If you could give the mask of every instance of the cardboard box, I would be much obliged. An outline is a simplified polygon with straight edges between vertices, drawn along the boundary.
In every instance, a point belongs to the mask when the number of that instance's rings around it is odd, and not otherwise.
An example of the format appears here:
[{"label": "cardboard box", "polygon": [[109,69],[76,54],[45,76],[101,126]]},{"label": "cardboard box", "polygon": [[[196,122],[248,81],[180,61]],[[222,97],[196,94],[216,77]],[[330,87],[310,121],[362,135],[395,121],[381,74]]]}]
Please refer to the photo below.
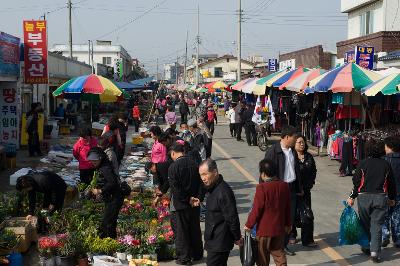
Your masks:
[{"label": "cardboard box", "polygon": [[16,249],[17,252],[24,253],[28,251],[33,241],[37,241],[37,237],[36,228],[32,225],[30,221],[26,220],[25,217],[14,217],[5,221],[5,229],[7,229],[13,231],[16,235],[20,237],[20,242]]}]

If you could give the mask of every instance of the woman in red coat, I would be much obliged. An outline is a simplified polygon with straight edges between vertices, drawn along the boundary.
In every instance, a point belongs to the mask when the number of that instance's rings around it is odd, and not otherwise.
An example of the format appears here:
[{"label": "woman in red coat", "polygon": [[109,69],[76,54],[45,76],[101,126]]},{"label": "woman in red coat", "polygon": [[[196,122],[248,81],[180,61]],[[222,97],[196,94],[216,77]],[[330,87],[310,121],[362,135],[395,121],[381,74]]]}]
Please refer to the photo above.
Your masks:
[{"label": "woman in red coat", "polygon": [[245,225],[245,230],[249,231],[255,225],[257,225],[256,233],[257,237],[258,247],[257,266],[269,265],[271,254],[276,265],[287,265],[287,261],[284,249],[284,244],[285,234],[291,232],[290,193],[288,184],[276,178],[277,174],[277,169],[272,160],[264,159],[259,164],[260,178],[264,181],[257,186],[252,209]]}]

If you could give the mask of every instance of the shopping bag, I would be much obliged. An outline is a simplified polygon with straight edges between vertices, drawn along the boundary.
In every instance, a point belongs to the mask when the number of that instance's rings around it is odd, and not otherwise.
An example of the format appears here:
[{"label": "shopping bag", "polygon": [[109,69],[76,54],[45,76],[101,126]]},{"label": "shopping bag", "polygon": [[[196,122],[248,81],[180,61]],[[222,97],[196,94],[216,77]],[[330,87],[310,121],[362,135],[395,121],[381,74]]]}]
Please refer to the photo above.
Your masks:
[{"label": "shopping bag", "polygon": [[300,228],[306,225],[311,224],[312,224],[314,220],[314,216],[312,211],[310,207],[306,204],[304,200],[300,199],[297,203],[296,214],[296,227]]},{"label": "shopping bag", "polygon": [[240,258],[243,266],[254,266],[255,264],[257,252],[257,242],[251,236],[251,232],[245,231],[244,242],[244,243],[240,248]]},{"label": "shopping bag", "polygon": [[340,220],[339,245],[351,245],[358,244],[363,247],[368,247],[369,243],[368,236],[361,224],[360,220],[356,212],[352,207],[348,205],[346,201],[342,201],[345,207],[341,215]]}]

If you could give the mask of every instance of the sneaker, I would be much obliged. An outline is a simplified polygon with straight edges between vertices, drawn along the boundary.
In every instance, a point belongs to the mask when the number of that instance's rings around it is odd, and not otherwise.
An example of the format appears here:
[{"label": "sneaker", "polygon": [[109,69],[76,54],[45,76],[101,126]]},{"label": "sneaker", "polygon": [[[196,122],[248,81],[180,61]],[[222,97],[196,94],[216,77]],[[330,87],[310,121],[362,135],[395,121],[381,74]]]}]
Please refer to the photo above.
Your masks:
[{"label": "sneaker", "polygon": [[185,261],[175,260],[175,263],[178,265],[192,265],[192,262],[190,261]]},{"label": "sneaker", "polygon": [[372,262],[375,263],[380,263],[381,262],[381,258],[377,256],[372,256],[370,257]]},{"label": "sneaker", "polygon": [[295,256],[296,254],[296,253],[292,251],[287,247],[286,248],[285,246],[284,251],[287,256]]},{"label": "sneaker", "polygon": [[389,245],[390,241],[389,239],[384,239],[382,242],[381,246],[383,247],[387,247]]},{"label": "sneaker", "polygon": [[369,256],[371,253],[369,248],[361,248],[361,250],[364,254]]}]

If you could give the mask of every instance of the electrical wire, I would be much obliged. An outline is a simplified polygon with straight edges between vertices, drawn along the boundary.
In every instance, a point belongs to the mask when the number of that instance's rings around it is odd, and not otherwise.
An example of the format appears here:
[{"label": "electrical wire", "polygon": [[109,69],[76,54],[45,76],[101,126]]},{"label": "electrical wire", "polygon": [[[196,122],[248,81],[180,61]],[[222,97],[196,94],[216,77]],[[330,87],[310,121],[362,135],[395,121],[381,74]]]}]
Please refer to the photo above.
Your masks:
[{"label": "electrical wire", "polygon": [[121,25],[116,27],[116,28],[94,39],[101,39],[109,35],[119,31],[121,30],[132,23],[143,17],[147,14],[149,13],[163,4],[169,0],[162,0],[154,6],[146,11],[140,15]]}]

